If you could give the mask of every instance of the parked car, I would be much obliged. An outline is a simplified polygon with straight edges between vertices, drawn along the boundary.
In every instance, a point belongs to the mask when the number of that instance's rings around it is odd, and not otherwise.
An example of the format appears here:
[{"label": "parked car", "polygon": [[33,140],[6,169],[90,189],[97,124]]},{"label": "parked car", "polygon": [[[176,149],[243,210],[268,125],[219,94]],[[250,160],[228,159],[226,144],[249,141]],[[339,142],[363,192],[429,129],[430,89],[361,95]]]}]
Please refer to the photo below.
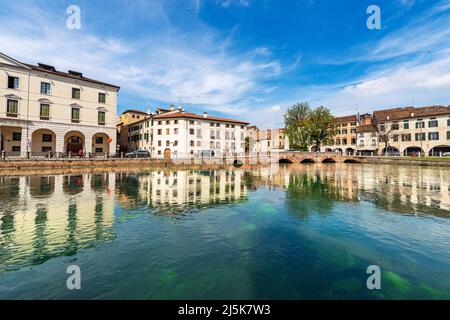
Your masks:
[{"label": "parked car", "polygon": [[150,158],[150,155],[149,151],[143,150],[138,150],[125,154],[126,158]]},{"label": "parked car", "polygon": [[450,157],[450,152],[446,152],[441,155],[444,157]]}]

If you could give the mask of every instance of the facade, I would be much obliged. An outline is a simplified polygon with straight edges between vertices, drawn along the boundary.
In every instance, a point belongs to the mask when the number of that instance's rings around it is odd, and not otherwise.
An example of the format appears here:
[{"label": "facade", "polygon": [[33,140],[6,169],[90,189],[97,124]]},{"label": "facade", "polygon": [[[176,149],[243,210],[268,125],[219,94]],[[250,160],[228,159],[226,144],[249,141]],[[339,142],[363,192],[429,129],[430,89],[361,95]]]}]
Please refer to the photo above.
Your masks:
[{"label": "facade", "polygon": [[408,107],[383,110],[374,112],[374,121],[380,133],[380,145],[381,153],[395,154],[407,156],[414,155],[439,156],[450,151],[450,106],[429,106],[425,107]]},{"label": "facade", "polygon": [[284,151],[289,149],[289,142],[284,128],[280,129],[267,129],[263,130],[259,129],[255,126],[250,126],[247,128],[248,144],[248,151],[251,153],[262,153],[269,154],[273,152],[277,152]]},{"label": "facade", "polygon": [[321,151],[336,152],[342,152],[346,154],[372,155],[417,156],[441,156],[450,152],[450,106],[428,106],[424,107],[407,107],[374,111],[373,115],[367,114],[360,116],[338,117],[337,134],[334,138],[334,146],[323,146]]},{"label": "facade", "polygon": [[1,151],[6,156],[51,156],[87,154],[100,155],[107,153],[115,154],[116,148],[116,123],[117,95],[120,87],[84,77],[80,72],[71,71],[65,72],[58,71],[52,66],[41,64],[36,66],[22,63],[0,53],[0,117]]},{"label": "facade", "polygon": [[[119,152],[129,152],[132,148],[130,145],[128,137],[131,126],[133,124],[149,117],[148,113],[138,110],[127,110],[121,114],[118,118],[118,122],[116,126],[117,128],[117,141],[119,148]],[[133,147],[134,150],[137,147]]]},{"label": "facade", "polygon": [[168,110],[162,109],[157,109],[155,113],[148,118],[130,125],[129,134],[129,143],[131,147],[131,151],[138,150],[146,150],[150,152],[152,158],[187,158],[199,156],[206,153],[218,157],[224,154],[242,154],[245,150],[245,142],[247,122],[231,119],[210,116],[206,113],[199,115],[185,111],[181,108],[178,109],[172,108]]},{"label": "facade", "polygon": [[351,116],[337,117],[335,118],[336,122],[336,134],[334,137],[333,145],[325,146],[321,148],[321,151],[330,152],[337,152],[349,155],[353,155],[357,148],[357,115],[352,115]]}]

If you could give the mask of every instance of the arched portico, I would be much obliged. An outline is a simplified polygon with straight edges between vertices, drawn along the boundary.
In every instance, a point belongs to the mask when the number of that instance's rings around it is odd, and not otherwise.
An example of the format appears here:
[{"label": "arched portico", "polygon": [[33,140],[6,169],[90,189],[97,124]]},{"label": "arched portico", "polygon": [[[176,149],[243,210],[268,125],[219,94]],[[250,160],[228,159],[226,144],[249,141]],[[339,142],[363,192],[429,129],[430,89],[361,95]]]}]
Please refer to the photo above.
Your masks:
[{"label": "arched portico", "polygon": [[78,131],[70,131],[65,134],[64,139],[64,150],[66,154],[71,153],[72,155],[76,155],[80,154],[80,149],[84,154],[85,150],[85,138],[84,134]]},{"label": "arched portico", "polygon": [[433,156],[440,157],[444,155],[445,154],[450,154],[450,145],[442,145],[434,147],[429,151],[429,156]]},{"label": "arched portico", "polygon": [[423,154],[424,154],[424,152],[422,148],[415,146],[411,146],[404,149],[403,154],[405,156],[419,156]]},{"label": "arched portico", "polygon": [[47,156],[49,152],[53,155],[56,151],[56,134],[52,130],[46,129],[37,129],[32,133],[31,146],[31,151],[33,156]]},{"label": "arched portico", "polygon": [[97,133],[93,135],[92,140],[92,153],[95,155],[103,155],[106,153],[110,153],[110,137],[105,133]]}]

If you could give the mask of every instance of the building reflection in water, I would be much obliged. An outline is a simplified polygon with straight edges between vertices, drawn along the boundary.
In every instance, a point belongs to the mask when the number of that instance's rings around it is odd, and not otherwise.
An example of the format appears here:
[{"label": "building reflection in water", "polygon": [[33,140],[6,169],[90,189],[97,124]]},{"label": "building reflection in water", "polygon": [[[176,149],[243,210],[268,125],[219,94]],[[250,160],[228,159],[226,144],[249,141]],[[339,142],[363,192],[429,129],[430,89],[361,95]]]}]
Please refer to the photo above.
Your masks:
[{"label": "building reflection in water", "polygon": [[183,214],[186,210],[218,204],[239,201],[245,199],[247,194],[247,188],[244,177],[246,173],[243,171],[172,171],[169,170],[165,171],[157,171],[141,174],[119,173],[117,176],[116,188],[118,197],[122,207],[133,208],[148,206],[152,208],[154,213],[159,213],[169,215],[174,215]]},{"label": "building reflection in water", "polygon": [[258,186],[263,185],[270,188],[283,188],[287,190],[288,200],[293,198],[302,199],[321,199],[325,202],[330,200],[347,201],[356,201],[367,200],[384,209],[402,213],[428,213],[448,216],[450,212],[450,172],[448,168],[393,166],[385,165],[318,164],[320,165],[295,165],[263,167],[253,172]]},{"label": "building reflection in water", "polygon": [[90,247],[98,242],[108,241],[114,237],[113,228],[114,196],[115,180],[114,173],[92,174],[79,175],[41,176],[0,177],[0,271],[10,268],[15,268],[26,265],[40,264],[54,257],[62,255],[75,255],[79,249]]},{"label": "building reflection in water", "polygon": [[150,213],[176,218],[192,210],[246,200],[249,196],[248,192],[260,188],[268,190],[275,189],[285,191],[287,209],[298,218],[304,218],[313,213],[327,214],[338,201],[368,201],[380,208],[399,213],[425,213],[449,216],[450,209],[450,170],[442,168],[333,164],[323,165],[297,165],[264,167],[250,171],[238,170],[198,171],[155,171],[135,173],[98,173],[40,176],[0,177],[0,272],[28,265],[40,264],[54,257],[75,255],[81,249],[92,247],[99,243],[112,240],[115,236],[114,219],[115,204],[126,213],[137,209],[141,213]]}]

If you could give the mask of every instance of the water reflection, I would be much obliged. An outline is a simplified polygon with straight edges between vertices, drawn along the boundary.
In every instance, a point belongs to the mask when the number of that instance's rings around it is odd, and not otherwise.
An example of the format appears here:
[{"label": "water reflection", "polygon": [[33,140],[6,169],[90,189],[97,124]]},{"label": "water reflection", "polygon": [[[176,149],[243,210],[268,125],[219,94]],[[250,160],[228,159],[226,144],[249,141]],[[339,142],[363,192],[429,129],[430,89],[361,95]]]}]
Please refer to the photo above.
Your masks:
[{"label": "water reflection", "polygon": [[[15,269],[23,266],[40,264],[54,257],[64,255],[68,256],[76,254],[80,248],[87,248],[97,243],[111,240],[114,236],[113,224],[114,198],[113,192],[107,192],[114,190],[114,173],[100,174],[93,174],[53,176],[40,176],[0,177],[0,272],[11,269]],[[84,184],[91,184],[91,188],[84,188]]]},{"label": "water reflection", "polygon": [[[244,203],[252,197],[251,193],[261,188],[268,190],[282,190],[284,194],[283,203],[292,217],[303,220],[315,214],[326,215],[333,213],[333,209],[338,203],[368,201],[377,207],[394,213],[417,214],[430,214],[448,217],[450,210],[450,169],[391,166],[336,165],[286,166],[264,167],[250,171],[230,170],[208,171],[177,171],[173,170],[142,172],[92,173],[71,175],[0,177],[0,272],[27,266],[40,264],[55,257],[76,255],[81,249],[93,247],[100,243],[109,242],[116,236],[115,213],[116,208],[125,216],[130,213],[151,214],[176,219],[182,218],[186,215],[215,206]],[[266,204],[260,203],[261,209]]]}]

